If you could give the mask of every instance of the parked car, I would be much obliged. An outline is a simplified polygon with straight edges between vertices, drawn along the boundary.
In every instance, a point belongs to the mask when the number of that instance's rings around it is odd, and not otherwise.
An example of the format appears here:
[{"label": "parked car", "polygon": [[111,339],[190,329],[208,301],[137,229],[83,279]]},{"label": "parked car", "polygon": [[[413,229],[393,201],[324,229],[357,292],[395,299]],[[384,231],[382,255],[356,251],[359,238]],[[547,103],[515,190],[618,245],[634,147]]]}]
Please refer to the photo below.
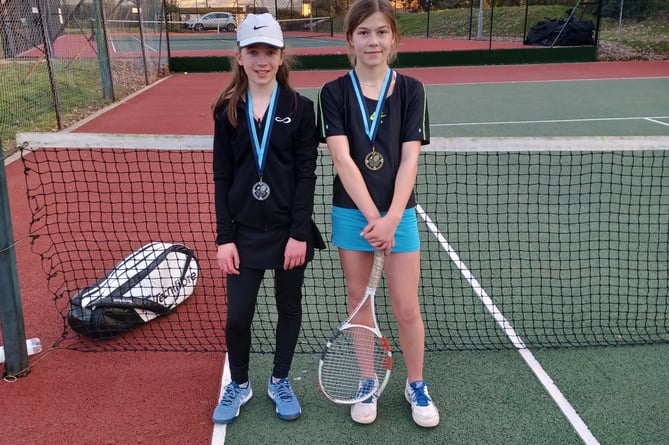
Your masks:
[{"label": "parked car", "polygon": [[223,12],[212,12],[201,16],[201,17],[189,20],[186,24],[188,28],[198,31],[209,29],[224,30],[230,32],[234,32],[237,26],[235,16],[229,13]]}]

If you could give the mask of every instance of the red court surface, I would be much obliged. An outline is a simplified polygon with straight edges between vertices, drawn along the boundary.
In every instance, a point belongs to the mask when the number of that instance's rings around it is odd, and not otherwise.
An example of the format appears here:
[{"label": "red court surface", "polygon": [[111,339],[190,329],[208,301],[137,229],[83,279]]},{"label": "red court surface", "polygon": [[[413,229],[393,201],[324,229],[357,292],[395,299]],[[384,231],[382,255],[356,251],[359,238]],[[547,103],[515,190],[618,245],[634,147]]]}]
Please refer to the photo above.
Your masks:
[{"label": "red court surface", "polygon": [[[46,354],[38,361],[31,356],[32,370],[30,374],[13,382],[0,382],[0,444],[93,444],[100,445],[151,444],[172,445],[209,443],[212,433],[211,414],[219,388],[224,356],[220,353],[85,353],[57,349]],[[212,134],[210,105],[226,82],[227,73],[174,75],[119,103],[109,107],[76,126],[75,132],[88,132],[170,134]],[[31,252],[29,235],[30,211],[26,196],[23,166],[19,160],[7,165],[8,185],[27,337],[40,337],[44,345],[52,345],[60,336],[64,326],[47,289],[47,280],[36,255]],[[620,78],[669,76],[669,62],[589,63],[550,65],[426,68],[402,71],[430,84]],[[295,72],[292,77],[295,87],[316,88],[342,72]]]},{"label": "red court surface", "polygon": [[[176,74],[149,88],[140,94],[130,98],[77,125],[74,131],[97,133],[168,134],[212,134],[213,130],[210,107],[227,82],[229,73],[198,73],[194,74]],[[598,62],[565,64],[507,65],[401,69],[401,72],[415,77],[426,84],[444,84],[490,82],[514,82],[625,78],[669,77],[669,61],[652,61],[648,62]],[[292,84],[298,88],[319,88],[325,82],[345,73],[341,71],[295,71],[291,73]]]}]

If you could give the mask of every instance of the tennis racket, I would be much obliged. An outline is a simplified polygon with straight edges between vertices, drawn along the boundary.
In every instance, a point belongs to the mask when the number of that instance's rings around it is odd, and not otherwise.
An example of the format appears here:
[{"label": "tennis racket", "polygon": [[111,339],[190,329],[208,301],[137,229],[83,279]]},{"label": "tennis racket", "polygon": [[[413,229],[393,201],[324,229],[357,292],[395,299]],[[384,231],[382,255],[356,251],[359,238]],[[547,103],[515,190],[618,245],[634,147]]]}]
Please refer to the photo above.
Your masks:
[{"label": "tennis racket", "polygon": [[333,337],[326,342],[318,367],[318,376],[320,388],[327,398],[338,404],[354,404],[365,400],[372,396],[380,396],[388,381],[392,366],[392,353],[389,343],[383,336],[379,329],[375,311],[375,294],[383,269],[385,254],[381,251],[375,251],[372,269],[364,297],[350,315],[339,327]]}]

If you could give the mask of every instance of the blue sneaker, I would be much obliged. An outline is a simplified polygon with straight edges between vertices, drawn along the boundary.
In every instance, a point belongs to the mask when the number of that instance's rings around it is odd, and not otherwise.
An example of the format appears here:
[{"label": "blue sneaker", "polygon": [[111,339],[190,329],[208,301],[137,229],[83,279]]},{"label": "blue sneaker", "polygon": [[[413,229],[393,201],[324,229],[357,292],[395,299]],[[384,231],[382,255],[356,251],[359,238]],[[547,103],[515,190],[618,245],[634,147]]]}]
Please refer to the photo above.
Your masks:
[{"label": "blue sneaker", "polygon": [[228,424],[234,421],[238,416],[240,412],[240,407],[247,403],[251,398],[253,394],[250,379],[246,387],[240,387],[236,382],[232,381],[225,387],[224,395],[216,407],[213,414],[212,419],[213,422],[219,424]]},{"label": "blue sneaker", "polygon": [[409,383],[407,380],[405,387],[405,397],[407,402],[411,404],[412,413],[412,417],[415,423],[423,427],[433,427],[438,425],[440,419],[438,410],[428,393],[427,384],[423,381],[417,381]]},{"label": "blue sneaker", "polygon": [[276,412],[279,418],[286,420],[293,420],[299,418],[301,415],[301,407],[294,393],[291,385],[288,379],[284,378],[279,379],[276,383],[272,382],[274,377],[270,376],[268,384],[268,395],[273,400],[276,405]]},{"label": "blue sneaker", "polygon": [[369,424],[375,421],[377,414],[377,401],[378,397],[377,393],[379,384],[378,380],[374,379],[361,379],[359,383],[359,391],[364,391],[365,395],[373,390],[375,394],[361,402],[352,405],[350,411],[352,420],[360,424]]}]

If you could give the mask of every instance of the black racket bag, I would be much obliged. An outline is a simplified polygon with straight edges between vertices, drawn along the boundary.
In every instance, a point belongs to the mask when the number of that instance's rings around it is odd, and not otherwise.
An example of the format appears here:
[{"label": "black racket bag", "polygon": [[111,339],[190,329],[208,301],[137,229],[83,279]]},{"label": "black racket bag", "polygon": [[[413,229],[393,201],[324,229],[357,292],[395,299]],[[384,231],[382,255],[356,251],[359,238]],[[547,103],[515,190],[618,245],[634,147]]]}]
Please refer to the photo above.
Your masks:
[{"label": "black racket bag", "polygon": [[144,246],[120,262],[101,279],[71,297],[68,323],[75,332],[94,338],[112,338],[163,315],[171,313],[193,293],[198,277],[199,270],[197,261],[192,250],[182,245],[156,242]]}]

